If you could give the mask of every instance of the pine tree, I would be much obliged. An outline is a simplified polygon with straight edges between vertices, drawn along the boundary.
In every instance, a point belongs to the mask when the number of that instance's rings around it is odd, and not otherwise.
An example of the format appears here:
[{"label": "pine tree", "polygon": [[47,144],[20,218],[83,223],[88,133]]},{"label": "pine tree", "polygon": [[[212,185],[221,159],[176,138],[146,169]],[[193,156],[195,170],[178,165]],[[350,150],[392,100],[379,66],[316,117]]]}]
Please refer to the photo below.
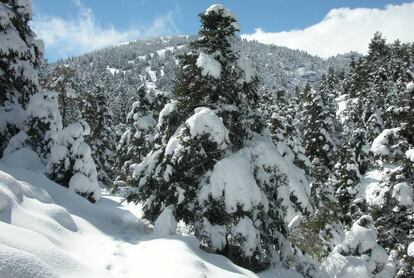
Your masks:
[{"label": "pine tree", "polygon": [[137,91],[137,96],[138,100],[132,104],[132,108],[130,112],[127,116],[127,120],[125,126],[125,130],[117,146],[116,157],[116,164],[115,168],[120,175],[116,178],[116,184],[120,185],[129,184],[132,176],[131,170],[131,166],[141,162],[151,150],[156,142],[159,141],[159,132],[157,126],[158,118],[162,108],[166,102],[167,97],[160,92],[146,89],[142,84]]},{"label": "pine tree", "polygon": [[338,126],[334,110],[331,108],[333,105],[333,97],[328,95],[328,93],[322,85],[320,91],[313,90],[308,84],[304,89],[303,125],[303,143],[307,157],[311,160],[311,175],[313,179],[312,188],[312,201],[314,206],[317,207],[320,199],[319,192],[323,192],[323,183],[327,180],[334,165],[338,142],[337,136]]},{"label": "pine tree", "polygon": [[68,65],[63,66],[57,66],[52,69],[49,73],[42,77],[40,81],[42,88],[57,92],[59,93],[59,109],[61,112],[63,125],[67,126],[72,123],[79,121],[82,117],[80,109],[79,90],[80,85],[76,77],[76,73],[74,69]]},{"label": "pine tree", "polygon": [[310,168],[311,164],[308,158],[305,154],[305,148],[303,147],[301,127],[301,120],[302,116],[297,106],[298,103],[294,96],[289,102],[285,91],[277,91],[274,95],[268,94],[261,98],[261,103],[268,104],[264,108],[266,115],[268,126],[274,141],[278,147],[279,151],[285,159],[287,159],[303,170],[308,174],[310,173]]},{"label": "pine tree", "polygon": [[46,174],[53,180],[63,186],[67,187],[88,200],[93,203],[100,199],[101,191],[98,183],[96,166],[92,157],[91,149],[87,143],[85,143],[84,136],[89,135],[90,131],[89,125],[84,121],[71,124],[60,131],[52,148],[51,147],[50,158],[46,166]]},{"label": "pine tree", "polygon": [[33,95],[30,99],[26,112],[27,116],[25,121],[26,131],[28,135],[28,143],[39,156],[45,164],[49,160],[51,149],[55,143],[58,135],[62,129],[62,118],[59,110],[58,101],[58,93],[51,91],[42,91]]},{"label": "pine tree", "polygon": [[0,64],[0,155],[7,145],[9,139],[20,130],[23,130],[24,110],[27,106],[30,96],[39,90],[37,70],[41,62],[43,47],[43,43],[39,40],[35,39],[35,35],[28,24],[31,19],[31,1],[27,0],[7,0],[0,3]]},{"label": "pine tree", "polygon": [[258,111],[257,78],[248,60],[239,56],[232,46],[238,30],[238,26],[233,14],[221,5],[214,5],[200,16],[202,25],[197,39],[190,44],[190,51],[181,57],[174,88],[175,98],[162,109],[159,120],[161,144],[157,144],[141,163],[134,167],[133,176],[136,182],[127,197],[128,201],[146,201],[143,209],[145,217],[154,222],[164,209],[172,210],[177,221],[184,221],[199,239],[204,249],[223,254],[237,263],[254,270],[261,270],[276,262],[287,264],[295,257],[293,249],[286,239],[288,222],[300,211],[305,213],[309,210],[307,181],[304,175],[293,177],[288,169],[296,169],[298,174],[302,172],[282,157],[270,139],[265,136],[263,119]]},{"label": "pine tree", "polygon": [[105,90],[101,84],[96,84],[89,90],[84,91],[81,95],[80,100],[80,109],[83,120],[87,122],[90,128],[90,132],[85,140],[91,147],[92,155],[96,163],[99,181],[105,185],[110,186],[113,179],[114,179],[112,169],[114,160],[115,144],[115,139],[112,130],[112,113],[109,107],[106,95]]}]

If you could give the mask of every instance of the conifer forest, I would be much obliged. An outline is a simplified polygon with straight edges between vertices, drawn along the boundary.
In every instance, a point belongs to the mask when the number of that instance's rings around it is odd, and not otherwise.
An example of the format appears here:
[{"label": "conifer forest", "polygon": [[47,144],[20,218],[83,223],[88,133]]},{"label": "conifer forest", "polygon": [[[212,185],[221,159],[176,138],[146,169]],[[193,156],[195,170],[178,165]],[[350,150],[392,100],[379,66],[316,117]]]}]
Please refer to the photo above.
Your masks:
[{"label": "conifer forest", "polygon": [[161,36],[136,40],[53,61],[44,58],[45,45],[32,28],[33,13],[30,0],[1,0],[0,9],[0,277],[261,277],[414,277],[414,43],[387,40],[381,32],[373,33],[366,54],[355,52],[324,58],[302,51],[241,38],[242,24],[227,6],[216,4],[200,9],[198,34]]}]

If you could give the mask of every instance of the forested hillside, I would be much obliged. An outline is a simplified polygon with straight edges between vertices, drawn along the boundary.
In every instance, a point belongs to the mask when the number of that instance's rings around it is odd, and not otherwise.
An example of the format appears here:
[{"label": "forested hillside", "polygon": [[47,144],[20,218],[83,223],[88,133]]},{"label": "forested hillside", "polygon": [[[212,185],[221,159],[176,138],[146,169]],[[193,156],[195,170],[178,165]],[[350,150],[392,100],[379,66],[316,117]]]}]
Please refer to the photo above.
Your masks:
[{"label": "forested hillside", "polygon": [[[0,2],[0,139],[0,224],[6,228],[0,230],[0,277],[30,277],[31,270],[38,269],[41,277],[80,275],[87,277],[88,271],[98,277],[131,277],[141,270],[132,263],[133,251],[144,259],[149,249],[173,248],[183,259],[171,269],[179,272],[191,262],[185,276],[239,276],[314,277],[414,277],[414,43],[388,42],[378,31],[372,38],[367,56],[354,53],[323,59],[296,50],[241,40],[238,35],[240,28],[236,16],[222,4],[213,5],[200,14],[201,27],[197,36],[164,37],[135,41],[49,64],[42,60],[42,45],[30,28],[31,9],[30,1],[11,1]],[[106,259],[92,264],[82,261],[83,232],[98,252],[112,252],[116,258],[102,254]],[[24,238],[40,238],[48,248],[22,246],[13,234],[20,229]],[[148,276],[165,262],[165,258],[155,261],[162,251],[156,251],[143,275]],[[128,202],[130,210],[140,210],[131,215],[118,206],[119,199]],[[185,247],[154,241],[154,237],[185,243]],[[60,269],[57,262],[49,259],[55,247],[58,258],[68,267]],[[60,230],[64,238],[77,243],[75,248],[66,246],[58,235]],[[229,258],[224,263],[208,252]],[[96,243],[98,239],[106,243],[103,248]],[[122,255],[113,251],[115,242]],[[16,268],[20,261],[28,268]],[[146,250],[139,244],[149,244]],[[96,230],[96,238],[90,235]]]}]

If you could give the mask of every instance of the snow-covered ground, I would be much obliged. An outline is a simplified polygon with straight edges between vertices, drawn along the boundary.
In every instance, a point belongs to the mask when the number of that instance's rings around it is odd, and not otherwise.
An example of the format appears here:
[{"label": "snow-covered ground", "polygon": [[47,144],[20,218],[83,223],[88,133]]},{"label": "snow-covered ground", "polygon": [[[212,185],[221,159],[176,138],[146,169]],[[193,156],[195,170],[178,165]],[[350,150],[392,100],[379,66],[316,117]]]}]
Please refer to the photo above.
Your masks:
[{"label": "snow-covered ground", "polygon": [[154,235],[152,226],[142,219],[140,205],[120,204],[121,198],[106,194],[95,204],[90,203],[73,192],[51,181],[39,171],[38,161],[24,163],[24,168],[13,168],[9,162],[14,160],[9,158],[0,161],[0,277],[5,278],[30,277],[204,277],[302,277],[295,272],[282,269],[273,270],[262,273],[258,276],[251,272],[235,265],[225,257],[207,253],[199,249],[197,240],[191,236],[177,235],[162,238]]}]

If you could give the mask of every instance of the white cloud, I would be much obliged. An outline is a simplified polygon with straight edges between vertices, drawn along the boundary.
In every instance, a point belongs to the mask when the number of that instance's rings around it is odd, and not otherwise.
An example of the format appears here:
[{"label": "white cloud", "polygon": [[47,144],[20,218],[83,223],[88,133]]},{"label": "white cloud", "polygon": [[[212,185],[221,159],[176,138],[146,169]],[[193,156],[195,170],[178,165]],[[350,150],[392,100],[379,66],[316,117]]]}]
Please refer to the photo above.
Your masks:
[{"label": "white cloud", "polygon": [[262,43],[279,45],[291,48],[304,50],[312,54],[323,57],[327,57],[341,53],[346,53],[352,51],[356,51],[362,53],[366,53],[369,42],[375,32],[380,31],[389,42],[399,39],[404,42],[414,41],[414,2],[397,5],[387,5],[383,9],[369,8],[340,8],[331,10],[321,22],[301,30],[295,30],[280,32],[266,32],[259,28],[252,34],[241,35],[248,40],[256,40]]},{"label": "white cloud", "polygon": [[139,26],[131,27],[125,30],[117,30],[113,25],[106,26],[102,26],[95,17],[91,9],[87,8],[79,1],[74,1],[79,9],[78,17],[67,20],[60,17],[48,16],[35,16],[31,24],[31,26],[36,33],[45,43],[47,56],[53,59],[66,57],[72,55],[76,55],[105,47],[114,45],[144,37],[151,37],[168,34],[175,34],[179,32],[175,22],[177,15],[177,11],[171,11],[164,15],[157,17],[150,23],[144,26]]}]

